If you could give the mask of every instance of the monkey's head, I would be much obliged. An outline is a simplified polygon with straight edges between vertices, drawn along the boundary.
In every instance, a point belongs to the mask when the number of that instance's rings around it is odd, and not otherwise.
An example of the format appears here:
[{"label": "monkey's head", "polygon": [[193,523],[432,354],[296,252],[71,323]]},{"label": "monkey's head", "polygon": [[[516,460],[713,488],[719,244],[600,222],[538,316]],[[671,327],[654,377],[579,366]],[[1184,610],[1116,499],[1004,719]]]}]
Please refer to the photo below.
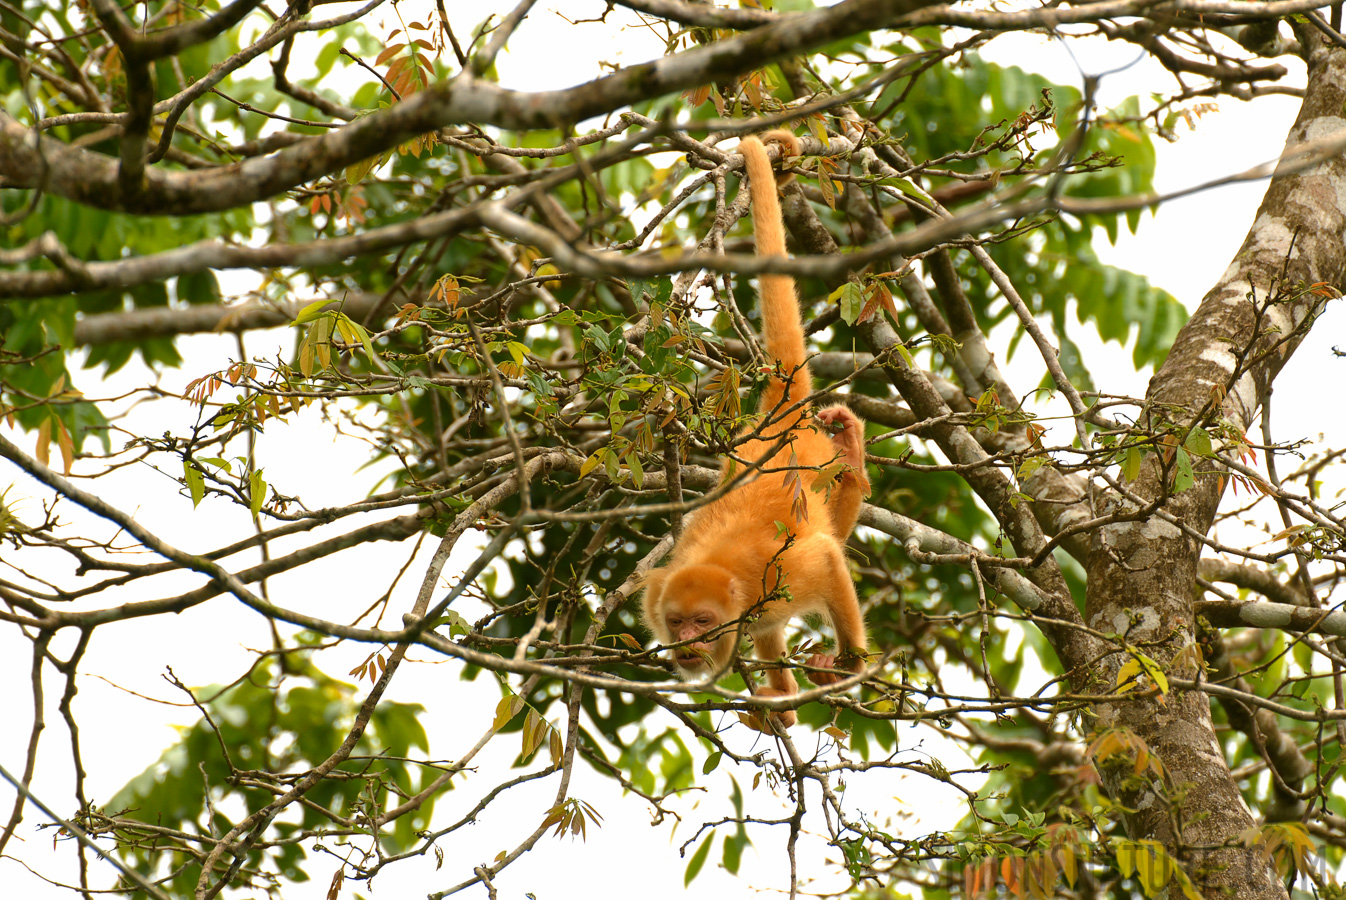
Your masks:
[{"label": "monkey's head", "polygon": [[[662,643],[692,642],[671,652],[683,679],[695,680],[725,666],[734,652],[737,641],[737,631],[734,627],[720,628],[741,616],[743,607],[735,579],[727,569],[711,565],[690,565],[660,571],[647,583],[645,603],[647,624]],[[706,640],[696,640],[718,630],[716,635]]]}]

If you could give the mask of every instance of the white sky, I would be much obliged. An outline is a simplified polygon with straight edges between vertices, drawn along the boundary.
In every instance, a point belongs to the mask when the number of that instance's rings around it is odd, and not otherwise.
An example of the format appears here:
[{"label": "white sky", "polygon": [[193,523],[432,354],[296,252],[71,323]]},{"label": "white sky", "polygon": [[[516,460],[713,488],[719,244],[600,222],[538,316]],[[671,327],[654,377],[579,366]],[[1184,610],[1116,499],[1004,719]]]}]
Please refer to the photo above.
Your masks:
[{"label": "white sky", "polygon": [[[99,629],[82,670],[116,676],[118,688],[85,675],[75,707],[82,730],[89,796],[102,803],[178,737],[175,728],[195,722],[196,711],[150,703],[125,691],[180,703],[162,676],[167,665],[190,686],[236,678],[271,641],[263,620],[239,615],[229,599],[220,598],[172,619],[149,619]],[[583,846],[547,838],[496,880],[502,898],[532,893],[541,899],[639,894],[653,900],[681,895],[684,862],[674,849],[702,822],[727,814],[729,764],[703,782],[710,790],[671,803],[684,817],[684,826],[651,830],[643,800],[621,796],[608,780],[579,767],[570,793],[595,805],[606,819]],[[1193,307],[1230,261],[1254,215],[1264,183],[1224,188],[1167,205],[1112,248],[1099,241],[1104,261],[1143,273]],[[634,62],[660,55],[663,43],[643,28],[571,27],[541,4],[498,63],[505,84],[521,89],[554,88],[598,75],[594,60]],[[1158,188],[1167,191],[1274,159],[1299,104],[1284,98],[1259,101],[1254,111],[1228,100],[1176,144],[1159,144]],[[366,447],[333,438],[332,429],[309,410],[284,429],[269,425],[259,453],[269,482],[315,506],[336,505],[362,497],[373,477],[357,470],[370,458]],[[510,804],[495,803],[477,825],[449,841],[444,869],[435,872],[432,858],[393,865],[372,885],[374,897],[418,896],[448,887],[522,837],[553,800],[555,777],[515,792]],[[222,544],[219,533],[248,534],[247,516],[209,499],[195,514],[159,473],[143,469],[133,476],[94,482],[100,494],[182,549],[195,551]],[[488,726],[499,692],[487,675],[470,684],[458,680],[456,665],[404,668],[388,698],[423,703],[434,755],[454,759]],[[270,580],[271,595],[284,603],[301,596],[324,597],[324,615],[346,620],[384,590],[390,571],[404,563],[409,545],[355,550],[336,565]],[[912,835],[952,825],[964,812],[953,793],[869,774],[847,801],[890,829]],[[1342,372],[1328,351],[1330,333],[1342,334],[1340,309],[1333,309],[1276,384],[1278,438],[1309,436],[1329,423],[1311,413],[1323,379]],[[785,888],[784,830],[754,829],[740,879],[718,870],[718,844],[695,887],[719,898],[754,897]],[[21,770],[31,713],[28,689],[29,645],[0,630],[0,679],[11,688],[0,695],[0,759],[13,773]],[[35,791],[61,813],[71,813],[68,738],[54,705],[62,687],[49,671],[47,725]],[[993,59],[1032,66],[1055,81],[1081,83],[1075,64],[1061,45],[1025,36],[998,41]],[[50,877],[73,878],[73,843],[52,847],[51,833],[31,830],[42,819],[31,807],[9,852]],[[1149,373],[1133,374],[1129,349],[1100,345],[1077,330],[1101,388],[1141,394]],[[229,339],[199,337],[181,342],[188,365],[162,375],[165,386],[175,390],[199,374],[220,368],[236,352]],[[472,805],[509,763],[487,750],[480,772],[438,801],[437,824]],[[1102,106],[1170,84],[1148,61],[1103,81]],[[5,894],[37,899],[67,897],[7,859],[0,864]],[[182,429],[193,413],[183,407],[160,404],[139,410],[133,431],[150,434]],[[1096,43],[1074,50],[1095,73],[1134,59],[1131,49]],[[285,890],[287,900],[324,897],[333,865],[313,854],[307,867],[314,881]],[[1026,342],[1008,367],[1012,384],[1037,384],[1043,371]],[[42,493],[6,464],[0,467],[0,489],[14,479],[16,493],[32,497],[19,511],[28,519],[37,516]],[[249,354],[290,353],[293,339],[284,329],[248,337]],[[461,41],[487,9],[507,4],[447,3]],[[351,644],[316,660],[330,674],[341,676],[369,652]],[[814,837],[801,845],[800,872],[821,873],[835,854]],[[762,817],[789,812],[762,788],[749,799],[749,810]],[[405,609],[427,557],[424,551],[392,604]],[[738,727],[730,733],[738,749],[770,750],[769,742]],[[144,383],[144,372],[133,363],[116,381],[121,387]],[[405,2],[400,6],[408,22],[434,7]],[[137,599],[135,592],[107,592],[98,605]],[[570,18],[597,16],[604,4],[586,3]],[[74,636],[64,633],[52,649],[64,657]],[[365,886],[348,883],[342,897],[371,893]],[[747,793],[754,771],[732,772]],[[910,749],[917,733],[903,727],[899,742]],[[471,558],[466,542],[447,572]],[[94,394],[93,372],[85,372],[79,386]],[[511,754],[517,750],[517,735],[498,738]],[[0,809],[8,810],[11,792],[0,785]],[[796,729],[801,751],[812,747],[811,737]],[[823,886],[845,883],[829,870]],[[64,514],[77,524],[82,518],[64,504]],[[195,586],[197,578],[181,575],[180,586]],[[32,435],[18,435],[21,446],[32,447]],[[171,591],[161,578],[156,594]],[[559,35],[568,52],[555,52]],[[463,896],[485,896],[479,886]],[[68,572],[63,561],[45,563]]]}]

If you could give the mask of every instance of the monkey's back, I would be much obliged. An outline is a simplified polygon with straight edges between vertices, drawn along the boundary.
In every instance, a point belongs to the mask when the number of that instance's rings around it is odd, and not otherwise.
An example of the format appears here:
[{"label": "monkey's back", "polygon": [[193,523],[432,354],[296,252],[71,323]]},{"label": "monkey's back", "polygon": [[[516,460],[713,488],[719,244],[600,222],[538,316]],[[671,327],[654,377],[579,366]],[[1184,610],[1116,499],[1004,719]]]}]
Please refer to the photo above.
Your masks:
[{"label": "monkey's back", "polygon": [[[695,512],[689,519],[671,561],[671,565],[709,563],[724,566],[751,583],[759,581],[783,548],[788,534],[797,542],[820,532],[831,534],[831,522],[825,504],[828,494],[826,487],[815,490],[820,474],[815,468],[829,463],[835,454],[830,439],[815,428],[807,426],[795,430],[791,441],[776,449],[774,437],[749,441],[740,446],[740,456],[766,470],[747,475],[733,490]],[[734,467],[740,474],[744,467],[740,464]],[[832,535],[842,541],[847,537]],[[730,472],[726,463],[725,478]]]}]

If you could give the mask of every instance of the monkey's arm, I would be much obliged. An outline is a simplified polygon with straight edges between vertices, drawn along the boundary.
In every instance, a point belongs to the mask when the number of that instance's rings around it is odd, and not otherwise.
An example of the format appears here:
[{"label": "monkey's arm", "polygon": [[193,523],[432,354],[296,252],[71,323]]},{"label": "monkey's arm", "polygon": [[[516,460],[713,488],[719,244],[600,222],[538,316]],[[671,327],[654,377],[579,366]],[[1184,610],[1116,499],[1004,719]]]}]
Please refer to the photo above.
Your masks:
[{"label": "monkey's arm", "polygon": [[[784,659],[787,648],[782,624],[753,634],[755,655],[760,660],[767,661]],[[793,671],[785,668],[777,668],[767,671],[767,679],[770,686],[758,689],[755,695],[768,697],[791,696],[797,693],[798,687]],[[797,716],[793,709],[768,713],[771,717],[787,728],[796,724]],[[750,715],[750,727],[768,734],[772,733],[762,720],[760,710]]]},{"label": "monkey's arm", "polygon": [[867,644],[864,620],[840,543],[829,534],[819,533],[797,548],[799,555],[791,564],[793,572],[806,573],[801,586],[797,577],[790,586],[798,598],[805,589],[810,599],[816,597],[824,608],[836,634],[837,654],[813,654],[805,663],[812,668],[837,669],[837,661],[842,662],[842,669],[831,675],[816,673],[809,675],[816,685],[827,685],[841,680],[851,673],[862,671]]}]

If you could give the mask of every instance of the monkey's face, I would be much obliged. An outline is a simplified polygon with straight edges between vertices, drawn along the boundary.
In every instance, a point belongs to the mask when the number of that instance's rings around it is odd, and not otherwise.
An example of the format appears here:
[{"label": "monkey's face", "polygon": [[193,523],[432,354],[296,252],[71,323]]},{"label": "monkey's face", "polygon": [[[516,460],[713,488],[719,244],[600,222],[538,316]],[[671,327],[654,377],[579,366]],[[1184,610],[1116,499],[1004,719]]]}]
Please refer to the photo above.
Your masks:
[{"label": "monkey's face", "polygon": [[694,677],[705,671],[722,666],[730,655],[734,634],[733,630],[709,640],[697,640],[717,630],[726,621],[719,611],[720,603],[703,601],[689,604],[671,602],[666,609],[664,622],[672,643],[691,642],[672,651],[675,663],[684,677]]},{"label": "monkey's face", "polygon": [[665,585],[660,599],[659,622],[665,633],[659,637],[666,643],[688,643],[671,651],[683,678],[695,679],[725,666],[733,652],[737,635],[734,626],[722,627],[738,618],[733,589],[733,579],[723,570],[704,571],[709,567],[690,567],[674,574]]}]

